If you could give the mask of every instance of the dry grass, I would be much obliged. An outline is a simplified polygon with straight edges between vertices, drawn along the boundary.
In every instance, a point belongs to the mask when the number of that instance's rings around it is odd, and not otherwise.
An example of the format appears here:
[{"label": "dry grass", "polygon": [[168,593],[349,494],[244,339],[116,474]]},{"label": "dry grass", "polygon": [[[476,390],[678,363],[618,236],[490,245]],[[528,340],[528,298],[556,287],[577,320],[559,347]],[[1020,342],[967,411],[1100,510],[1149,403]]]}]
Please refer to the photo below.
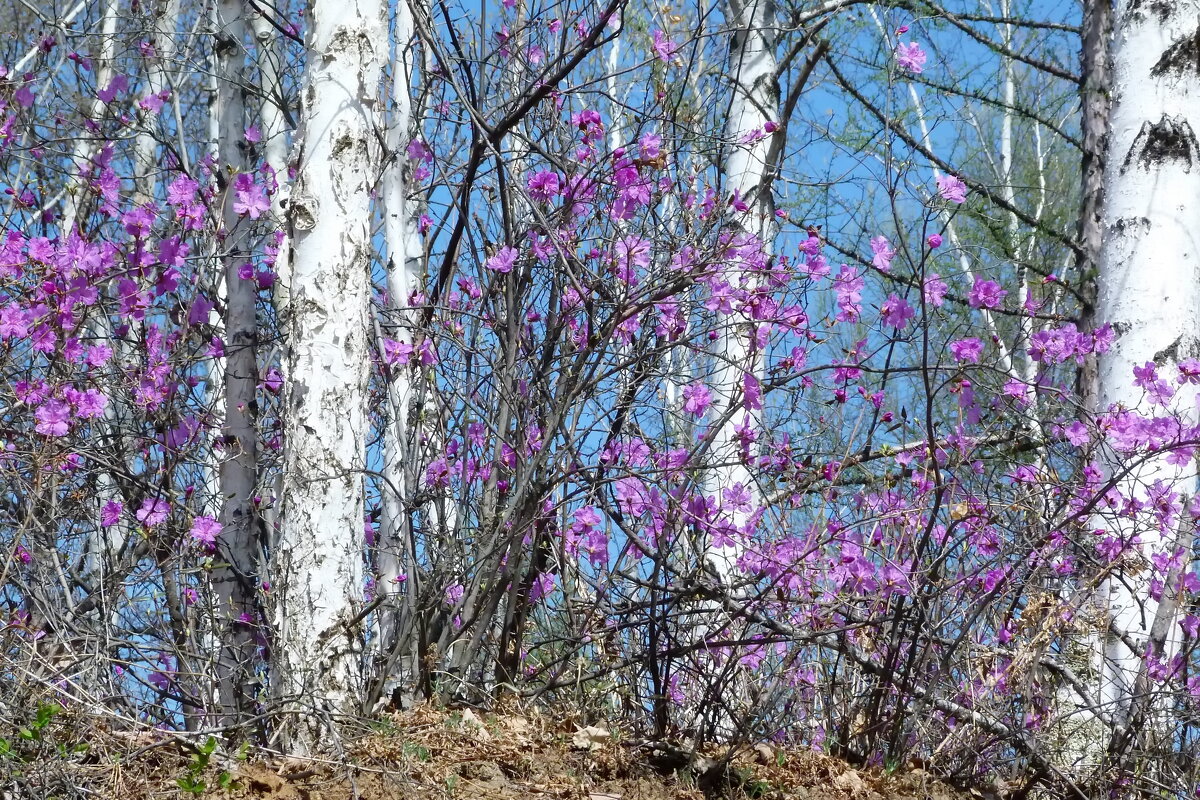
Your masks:
[{"label": "dry grass", "polygon": [[0,757],[0,786],[10,798],[92,797],[140,800],[197,796],[217,800],[559,800],[708,800],[712,798],[841,800],[965,800],[972,795],[956,793],[919,769],[892,775],[857,769],[812,751],[780,751],[764,745],[732,751],[711,747],[696,755],[668,744],[631,741],[618,731],[586,726],[567,715],[513,708],[489,713],[422,706],[412,711],[388,715],[371,722],[370,732],[349,741],[341,759],[286,759],[243,749],[240,757],[216,749],[206,755],[204,745],[173,734],[147,730],[136,732],[115,731],[100,718],[66,710],[57,713],[30,739],[0,734],[19,749]]}]

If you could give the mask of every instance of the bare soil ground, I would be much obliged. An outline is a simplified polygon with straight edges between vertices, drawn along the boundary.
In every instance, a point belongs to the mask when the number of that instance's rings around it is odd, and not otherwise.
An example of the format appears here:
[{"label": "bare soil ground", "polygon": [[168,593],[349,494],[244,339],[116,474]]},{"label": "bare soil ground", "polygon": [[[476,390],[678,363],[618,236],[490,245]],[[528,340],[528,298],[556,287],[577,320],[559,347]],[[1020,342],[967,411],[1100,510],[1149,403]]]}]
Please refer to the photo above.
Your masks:
[{"label": "bare soil ground", "polygon": [[620,733],[544,713],[492,713],[419,707],[413,711],[383,716],[363,735],[345,743],[339,759],[274,759],[245,749],[239,755],[203,754],[181,740],[149,733],[115,734],[87,724],[89,745],[74,755],[53,742],[58,739],[79,740],[84,732],[64,712],[46,732],[47,758],[62,762],[40,772],[36,760],[27,756],[14,773],[12,763],[0,775],[0,797],[94,797],[122,800],[193,797],[221,800],[636,800],[773,800],[967,800],[980,794],[954,791],[920,768],[892,773],[855,769],[840,761],[812,751],[781,750],[763,745],[732,750],[713,747],[695,755],[670,745],[632,741]]}]

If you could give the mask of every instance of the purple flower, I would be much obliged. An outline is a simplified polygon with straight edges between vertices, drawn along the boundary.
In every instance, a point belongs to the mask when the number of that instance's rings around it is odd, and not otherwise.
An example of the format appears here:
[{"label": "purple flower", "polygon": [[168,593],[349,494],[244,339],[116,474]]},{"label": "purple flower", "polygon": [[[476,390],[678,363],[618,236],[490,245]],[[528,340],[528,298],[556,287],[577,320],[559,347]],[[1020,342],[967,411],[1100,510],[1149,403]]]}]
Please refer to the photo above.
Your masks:
[{"label": "purple flower", "polygon": [[644,157],[651,158],[655,158],[661,154],[662,136],[651,132],[647,132],[642,135],[639,140],[639,146]]},{"label": "purple flower", "polygon": [[895,52],[896,63],[902,68],[914,74],[922,73],[927,56],[919,44],[915,42],[898,42]]},{"label": "purple flower", "polygon": [[102,416],[107,405],[107,399],[99,390],[89,389],[79,394],[75,401],[78,417],[83,418],[94,418]]},{"label": "purple flower", "polygon": [[269,203],[264,186],[255,182],[252,176],[246,173],[240,173],[235,180],[235,199],[233,205],[234,212],[240,215],[249,215],[251,219],[257,219],[269,209]]},{"label": "purple flower", "polygon": [[870,243],[873,254],[873,265],[881,271],[886,273],[890,271],[891,267],[891,263],[896,251],[890,244],[886,238],[882,236],[878,236],[872,239]]},{"label": "purple flower", "polygon": [[711,392],[703,385],[696,382],[683,388],[682,393],[684,401],[683,407],[685,412],[700,417],[704,415],[712,401]]},{"label": "purple flower", "polygon": [[721,493],[722,497],[722,508],[734,512],[749,512],[752,508],[752,498],[748,489],[742,483],[734,483],[731,487],[722,489]]},{"label": "purple flower", "polygon": [[463,584],[457,583],[446,588],[445,593],[446,605],[453,606],[460,602],[464,595],[465,588]]},{"label": "purple flower", "polygon": [[415,348],[411,344],[390,339],[385,338],[381,340],[383,360],[391,366],[408,363]]},{"label": "purple flower", "polygon": [[506,246],[500,248],[496,253],[485,262],[485,267],[490,270],[505,274],[511,272],[519,254],[515,248]]},{"label": "purple flower", "polygon": [[190,204],[193,200],[199,185],[195,180],[181,173],[168,187],[167,201],[169,205],[176,207]]},{"label": "purple flower", "polygon": [[199,516],[194,519],[191,531],[191,535],[194,540],[202,544],[207,548],[212,549],[215,545],[216,539],[222,530],[222,526],[217,520],[210,516]]},{"label": "purple flower", "polygon": [[653,33],[653,49],[660,60],[665,63],[669,62],[674,56],[680,47],[674,42],[667,38],[666,34],[661,30],[656,29]]},{"label": "purple flower", "polygon": [[535,173],[528,179],[527,186],[530,196],[536,200],[548,202],[561,192],[561,182],[557,173],[547,170],[543,170]]},{"label": "purple flower", "polygon": [[939,234],[935,233],[930,235],[927,239],[927,243],[931,249],[937,249],[943,244],[943,237]]},{"label": "purple flower", "polygon": [[936,180],[939,195],[946,200],[958,204],[965,202],[967,190],[965,183],[957,177],[952,175],[938,176]]},{"label": "purple flower", "polygon": [[70,429],[71,408],[67,403],[56,399],[48,399],[35,412],[36,425],[35,430],[39,433],[50,436],[62,436],[67,434]]},{"label": "purple flower", "polygon": [[120,501],[110,500],[103,507],[101,513],[101,525],[104,527],[112,527],[118,523],[123,509],[123,505]]},{"label": "purple flower", "polygon": [[881,309],[882,318],[885,325],[889,325],[897,330],[903,329],[915,315],[915,311],[906,301],[895,294],[891,294],[884,303]]},{"label": "purple flower", "polygon": [[410,159],[422,161],[428,163],[432,163],[433,159],[433,153],[426,143],[420,139],[413,139],[408,145],[406,149],[406,154]]},{"label": "purple flower", "polygon": [[746,408],[754,410],[762,409],[763,405],[763,394],[761,382],[752,374],[748,372],[743,375],[743,395]]},{"label": "purple flower", "polygon": [[947,284],[941,280],[937,273],[930,273],[924,283],[923,290],[924,297],[926,302],[936,307],[942,306],[944,302],[944,297],[948,289]]},{"label": "purple flower", "polygon": [[541,573],[535,580],[530,590],[530,598],[531,602],[538,602],[553,592],[555,587],[553,574],[545,573]]},{"label": "purple flower", "polygon": [[169,511],[169,507],[165,500],[158,498],[147,498],[135,514],[135,518],[146,528],[153,528],[167,519]]},{"label": "purple flower", "polygon": [[1014,469],[1009,476],[1014,483],[1034,483],[1037,479],[1037,474],[1034,468],[1029,465],[1021,465]]},{"label": "purple flower", "polygon": [[978,363],[983,350],[983,342],[977,338],[969,338],[953,342],[949,345],[949,349],[956,360],[961,362]]},{"label": "purple flower", "polygon": [[127,90],[129,85],[128,78],[122,74],[118,74],[112,78],[108,86],[97,91],[97,97],[104,103],[111,103],[119,93]]},{"label": "purple flower", "polygon": [[977,278],[968,296],[969,305],[974,308],[998,308],[1002,304],[1003,298],[1007,295],[1007,291],[1002,289],[997,282]]}]

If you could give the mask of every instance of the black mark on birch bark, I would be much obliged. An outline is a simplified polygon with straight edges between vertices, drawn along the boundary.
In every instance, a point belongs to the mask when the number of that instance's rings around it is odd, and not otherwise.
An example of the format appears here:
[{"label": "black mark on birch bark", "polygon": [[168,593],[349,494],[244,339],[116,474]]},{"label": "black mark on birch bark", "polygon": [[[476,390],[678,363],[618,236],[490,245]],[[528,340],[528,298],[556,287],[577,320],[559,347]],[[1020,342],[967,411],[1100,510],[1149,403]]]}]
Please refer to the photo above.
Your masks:
[{"label": "black mark on birch bark", "polygon": [[1180,77],[1189,73],[1200,74],[1200,26],[1192,34],[1170,46],[1164,51],[1159,59],[1151,69],[1151,76],[1156,77],[1172,76]]},{"label": "black mark on birch bark", "polygon": [[1185,172],[1190,172],[1200,153],[1200,145],[1192,128],[1187,120],[1181,117],[1169,117],[1164,114],[1158,122],[1145,121],[1125,157],[1122,168],[1122,174],[1135,165],[1141,169],[1149,171],[1170,162],[1177,162]]},{"label": "black mark on birch bark", "polygon": [[1128,7],[1128,12],[1131,16],[1136,14],[1142,19],[1148,14],[1154,14],[1163,23],[1172,16],[1175,0],[1130,0]]}]

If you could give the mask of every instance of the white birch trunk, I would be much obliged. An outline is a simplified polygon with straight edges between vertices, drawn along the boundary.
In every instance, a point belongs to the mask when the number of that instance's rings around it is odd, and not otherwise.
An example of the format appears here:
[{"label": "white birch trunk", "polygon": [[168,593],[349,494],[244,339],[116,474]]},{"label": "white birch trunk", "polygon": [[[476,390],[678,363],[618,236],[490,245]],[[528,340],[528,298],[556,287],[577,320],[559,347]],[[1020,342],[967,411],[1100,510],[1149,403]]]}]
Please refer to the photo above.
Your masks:
[{"label": "white birch trunk", "polygon": [[[1116,404],[1150,415],[1166,413],[1151,406],[1144,391],[1133,384],[1133,367],[1156,362],[1162,379],[1174,384],[1178,361],[1200,355],[1200,252],[1193,216],[1200,203],[1200,151],[1193,128],[1200,123],[1200,75],[1192,49],[1200,10],[1198,0],[1178,0],[1167,4],[1127,4],[1118,11],[1114,57],[1114,103],[1110,119],[1110,150],[1105,172],[1104,238],[1100,258],[1098,322],[1111,324],[1119,336],[1113,348],[1099,359],[1099,405],[1101,412]],[[1132,650],[1113,635],[1105,642],[1100,696],[1120,726],[1131,707],[1131,694],[1160,604],[1150,597],[1151,569],[1137,568],[1117,571],[1100,591],[1107,596],[1112,625],[1137,646]],[[1170,466],[1164,456],[1151,457],[1118,483],[1123,494],[1145,498],[1145,488],[1159,480],[1188,500],[1195,492],[1195,469]],[[1178,544],[1174,528],[1153,530],[1142,513],[1137,530],[1128,518],[1101,516],[1097,525],[1127,540],[1138,532],[1142,544],[1132,550],[1144,556],[1171,552]],[[1184,386],[1170,406],[1186,426],[1199,423],[1194,387]]]},{"label": "white birch trunk", "polygon": [[[406,149],[412,123],[410,80],[412,69],[410,50],[414,33],[413,13],[407,0],[400,0],[396,9],[391,83],[393,111],[387,133],[388,161],[382,180],[385,243],[387,250],[387,283],[390,338],[412,345],[414,316],[408,311],[412,292],[422,287],[422,248],[414,203],[409,196]],[[384,435],[382,506],[378,552],[376,592],[381,596],[398,594],[401,575],[412,566],[410,519],[406,504],[413,493],[408,422],[413,387],[411,370],[405,365],[395,367],[388,389],[391,425]],[[377,645],[381,659],[388,659],[395,647],[401,606],[395,597],[380,607]],[[382,695],[389,700],[399,683],[394,660],[381,662],[384,669]],[[404,597],[412,598],[411,588]]]},{"label": "white birch trunk", "polygon": [[[256,57],[259,74],[259,88],[262,98],[260,113],[263,153],[266,163],[274,173],[277,184],[276,191],[271,197],[271,214],[273,219],[282,220],[290,185],[288,174],[287,139],[288,128],[285,115],[279,105],[287,97],[282,73],[283,57],[279,32],[260,12],[251,15],[251,26],[256,45]],[[279,244],[275,267],[276,279],[272,295],[273,306],[282,319],[287,307],[287,288],[290,282],[287,270],[290,263],[288,252],[289,241],[286,237]]]},{"label": "white birch trunk", "polygon": [[334,715],[355,713],[361,696],[363,636],[358,616],[362,604],[364,532],[363,524],[365,451],[372,251],[370,193],[380,172],[373,111],[389,39],[383,0],[317,0],[310,5],[307,64],[302,93],[298,175],[288,204],[292,234],[289,339],[286,357],[284,474],[281,531],[274,555],[277,599],[274,681],[281,699],[301,717],[294,729],[284,733],[294,751],[312,751],[330,731]]},{"label": "white birch trunk", "polygon": [[[766,132],[768,124],[777,125],[779,100],[776,47],[778,33],[774,0],[728,0],[724,13],[731,28],[730,65],[733,93],[725,133],[725,149],[722,166],[727,198],[736,193],[749,208],[736,218],[739,229],[760,239],[764,252],[771,253],[778,228],[771,185],[772,161],[780,131]],[[716,369],[713,378],[713,412],[718,420],[729,417],[711,433],[710,456],[713,466],[706,474],[705,490],[717,503],[722,500],[721,490],[739,484],[750,492],[752,506],[761,502],[753,471],[742,460],[735,429],[749,413],[756,429],[758,414],[742,409],[744,376],[761,374],[762,355],[754,349],[754,323],[748,315],[734,314],[724,321],[714,346]],[[705,558],[725,584],[731,583],[742,548],[708,546]],[[725,276],[731,285],[750,287],[751,275],[735,268]],[[745,525],[751,515],[743,511],[722,512],[737,528]],[[757,132],[757,139],[746,140]]]},{"label": "white birch trunk", "polygon": [[[100,511],[107,503],[121,498],[117,475],[105,469],[99,473],[95,524],[88,547],[89,556],[85,563],[85,571],[99,586],[130,531],[124,522],[106,529],[99,524]],[[71,177],[71,186],[64,199],[64,215],[60,225],[60,235],[66,237],[81,224],[81,200],[85,194],[84,186],[79,180],[96,150],[91,138],[81,137],[74,145],[72,159],[74,173]],[[104,6],[101,28],[100,51],[96,65],[96,84],[102,88],[112,80],[117,41],[118,2],[110,0]],[[115,448],[120,440],[124,406],[120,392],[113,391],[104,412],[102,427],[105,436]],[[111,321],[102,314],[89,320],[90,333],[97,342],[108,343],[117,354],[124,354],[125,346],[114,336]],[[105,115],[105,104],[95,97],[89,104],[87,114],[90,119],[98,121]],[[74,17],[69,14],[64,20],[64,25]]]},{"label": "white birch trunk", "polygon": [[[765,253],[770,254],[778,228],[771,185],[774,158],[779,148],[776,9],[773,0],[727,0],[723,12],[731,32],[729,64],[732,95],[725,131],[721,168],[727,202],[735,196],[747,205],[745,211],[736,211],[735,226],[738,233],[757,237]],[[756,507],[762,502],[751,466],[744,463],[736,429],[748,415],[753,429],[760,429],[761,413],[744,408],[744,380],[748,374],[757,378],[762,372],[762,354],[754,346],[755,324],[748,313],[736,312],[718,321],[713,351],[715,366],[711,380],[713,420],[703,488],[711,503],[724,505],[723,491],[739,485],[750,493],[750,507]],[[737,664],[723,664],[715,658],[711,665],[702,663],[704,693],[689,710],[685,726],[711,729],[718,740],[733,741],[747,712],[747,684]],[[704,561],[727,588],[736,582],[737,562],[744,549],[740,538],[719,546],[711,533],[703,545]],[[737,636],[729,630],[730,620],[713,604],[700,607],[693,633],[700,642]],[[724,277],[732,286],[752,289],[753,276],[742,264],[730,264]],[[720,509],[720,518],[742,531],[752,515],[741,505]],[[733,681],[723,681],[724,674],[732,674]],[[776,130],[765,130],[770,123]]]},{"label": "white birch trunk", "polygon": [[[171,87],[168,76],[176,51],[176,39],[180,14],[180,0],[163,0],[155,17],[151,33],[155,54],[148,67],[148,95],[157,94]],[[134,162],[135,186],[139,203],[153,202],[157,185],[157,175],[161,167],[156,157],[158,141],[155,131],[160,128],[157,114],[145,112],[139,134],[136,141]]]}]

